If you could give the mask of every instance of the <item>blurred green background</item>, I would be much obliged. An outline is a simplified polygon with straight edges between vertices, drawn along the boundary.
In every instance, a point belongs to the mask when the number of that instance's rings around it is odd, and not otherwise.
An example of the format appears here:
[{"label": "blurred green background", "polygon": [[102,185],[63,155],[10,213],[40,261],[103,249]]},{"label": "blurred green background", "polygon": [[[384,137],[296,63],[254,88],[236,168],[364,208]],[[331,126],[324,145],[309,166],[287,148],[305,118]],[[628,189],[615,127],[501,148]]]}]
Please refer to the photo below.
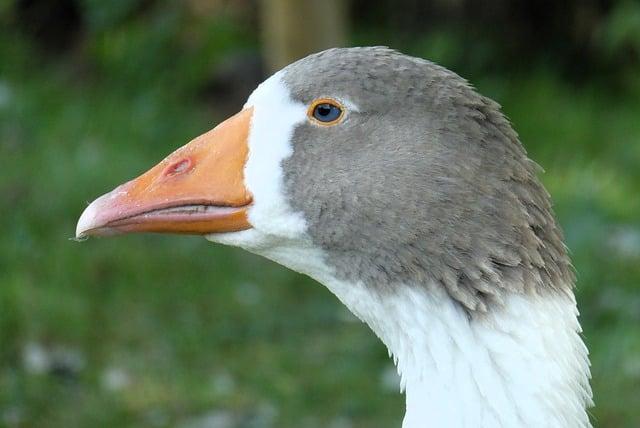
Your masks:
[{"label": "blurred green background", "polygon": [[246,1],[87,0],[0,0],[0,426],[17,427],[175,426],[184,427],[399,427],[405,404],[384,346],[322,287],[304,277],[241,250],[216,246],[199,237],[141,236],[73,242],[75,222],[88,201],[147,169],[175,148],[208,129],[240,107],[252,88],[280,63],[327,44],[358,45],[384,44],[438,62],[469,79],[480,91],[501,103],[532,157],[547,170],[542,178],[551,193],[578,273],[578,297],[586,342],[590,348],[596,407],[591,410],[596,427],[639,427],[640,415],[640,2],[627,0],[557,2],[440,0],[291,2],[283,0]]}]

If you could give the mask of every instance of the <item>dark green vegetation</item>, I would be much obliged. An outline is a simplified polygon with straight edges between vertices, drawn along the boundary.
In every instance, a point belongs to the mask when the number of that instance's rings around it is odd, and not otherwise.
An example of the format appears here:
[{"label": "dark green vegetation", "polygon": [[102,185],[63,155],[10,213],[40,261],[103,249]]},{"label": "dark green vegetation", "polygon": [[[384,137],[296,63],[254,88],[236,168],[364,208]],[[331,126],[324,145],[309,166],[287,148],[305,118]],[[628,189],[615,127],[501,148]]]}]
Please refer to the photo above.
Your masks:
[{"label": "dark green vegetation", "polygon": [[[166,7],[130,18],[125,7],[108,9],[99,2],[86,1],[87,24],[81,43],[59,54],[6,27],[9,15],[0,1],[0,354],[0,426],[196,426],[200,423],[248,427],[282,426],[397,427],[403,414],[403,397],[396,392],[385,349],[369,331],[346,312],[329,292],[310,280],[240,250],[215,246],[198,237],[136,236],[73,243],[75,223],[86,202],[150,167],[174,148],[215,125],[225,115],[214,100],[200,96],[213,64],[221,63],[230,51],[257,45],[256,35],[231,16],[197,18]],[[587,344],[591,350],[596,403],[593,413],[597,427],[634,427],[640,425],[640,71],[626,64],[617,75],[583,75],[578,84],[547,60],[531,61],[524,71],[467,66],[463,41],[448,32],[435,32],[393,45],[409,53],[433,59],[467,76],[485,94],[500,101],[533,158],[545,167],[544,181],[553,197],[578,274],[578,297]],[[626,5],[605,37],[614,47],[640,17],[640,8]],[[394,41],[361,27],[354,39],[359,45]],[[474,54],[490,56],[478,41]]]}]

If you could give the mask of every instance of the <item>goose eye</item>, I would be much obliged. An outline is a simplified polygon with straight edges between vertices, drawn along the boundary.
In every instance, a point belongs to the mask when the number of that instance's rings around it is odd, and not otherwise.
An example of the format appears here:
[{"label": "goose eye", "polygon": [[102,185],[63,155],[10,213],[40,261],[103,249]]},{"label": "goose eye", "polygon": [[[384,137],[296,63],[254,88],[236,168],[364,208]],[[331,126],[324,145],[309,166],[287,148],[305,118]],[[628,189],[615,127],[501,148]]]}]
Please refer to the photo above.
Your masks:
[{"label": "goose eye", "polygon": [[343,115],[343,110],[341,105],[333,100],[324,99],[315,101],[310,107],[309,116],[324,125],[332,125],[338,123]]}]

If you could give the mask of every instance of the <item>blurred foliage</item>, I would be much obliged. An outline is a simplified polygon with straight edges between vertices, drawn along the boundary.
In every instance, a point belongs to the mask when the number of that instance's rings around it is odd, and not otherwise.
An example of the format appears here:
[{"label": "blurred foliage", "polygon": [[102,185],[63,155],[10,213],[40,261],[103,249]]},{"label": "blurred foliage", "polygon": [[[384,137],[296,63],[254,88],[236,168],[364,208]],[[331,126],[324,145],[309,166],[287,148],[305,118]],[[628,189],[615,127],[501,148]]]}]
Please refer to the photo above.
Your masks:
[{"label": "blurred foliage", "polygon": [[[168,152],[212,126],[240,104],[227,105],[208,88],[230,87],[218,68],[234,63],[237,52],[257,52],[259,40],[254,2],[121,0],[106,2],[95,0],[70,1],[0,0],[0,334],[0,425],[26,427],[57,426],[324,426],[382,427],[399,426],[404,406],[385,348],[324,289],[308,279],[240,250],[218,247],[194,237],[136,236],[78,244],[69,240],[85,202],[147,168]],[[640,425],[640,105],[640,4],[632,1],[566,2],[529,14],[540,3],[498,1],[488,8],[473,2],[352,1],[353,44],[383,44],[439,62],[468,78],[485,94],[501,102],[530,153],[547,171],[543,179],[554,198],[579,277],[578,292],[586,341],[591,351],[597,407],[592,410],[596,426],[633,427]],[[253,63],[237,61],[239,68]]]},{"label": "blurred foliage", "polygon": [[629,55],[633,56],[637,59],[640,54],[640,3],[631,1],[627,1],[619,4],[604,21],[599,38],[604,53],[611,55]]}]

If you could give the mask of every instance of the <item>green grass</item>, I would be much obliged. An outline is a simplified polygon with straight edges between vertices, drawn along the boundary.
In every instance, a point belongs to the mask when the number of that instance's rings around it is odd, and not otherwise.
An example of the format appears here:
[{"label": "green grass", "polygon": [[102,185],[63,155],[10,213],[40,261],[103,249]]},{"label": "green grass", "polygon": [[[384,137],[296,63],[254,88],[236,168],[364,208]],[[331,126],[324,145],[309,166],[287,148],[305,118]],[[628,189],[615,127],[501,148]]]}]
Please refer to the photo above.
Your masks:
[{"label": "green grass", "polygon": [[[383,381],[391,365],[383,345],[361,324],[355,321],[327,290],[308,279],[240,250],[215,246],[198,237],[131,236],[78,243],[71,240],[77,218],[88,201],[148,168],[176,147],[215,125],[221,115],[195,98],[192,82],[176,88],[167,84],[184,69],[163,61],[150,70],[168,69],[144,83],[136,70],[119,71],[117,64],[131,60],[132,53],[112,54],[126,48],[117,43],[107,56],[97,52],[97,70],[86,77],[82,68],[33,61],[15,39],[0,42],[0,56],[16,60],[0,67],[0,172],[0,425],[27,427],[100,426],[176,426],[207,416],[233,417],[240,426],[323,427],[350,421],[353,427],[398,427],[403,414],[404,398]],[[636,93],[611,93],[607,87],[595,84],[577,88],[543,70],[524,76],[470,76],[482,92],[502,103],[533,158],[547,169],[543,180],[552,194],[578,273],[578,294],[586,340],[591,350],[596,407],[592,411],[597,426],[634,427],[640,424],[640,107]],[[72,355],[80,361],[72,371],[39,371],[29,359],[37,347]],[[186,74],[197,80],[201,70]],[[187,63],[197,52],[182,57]]]}]

